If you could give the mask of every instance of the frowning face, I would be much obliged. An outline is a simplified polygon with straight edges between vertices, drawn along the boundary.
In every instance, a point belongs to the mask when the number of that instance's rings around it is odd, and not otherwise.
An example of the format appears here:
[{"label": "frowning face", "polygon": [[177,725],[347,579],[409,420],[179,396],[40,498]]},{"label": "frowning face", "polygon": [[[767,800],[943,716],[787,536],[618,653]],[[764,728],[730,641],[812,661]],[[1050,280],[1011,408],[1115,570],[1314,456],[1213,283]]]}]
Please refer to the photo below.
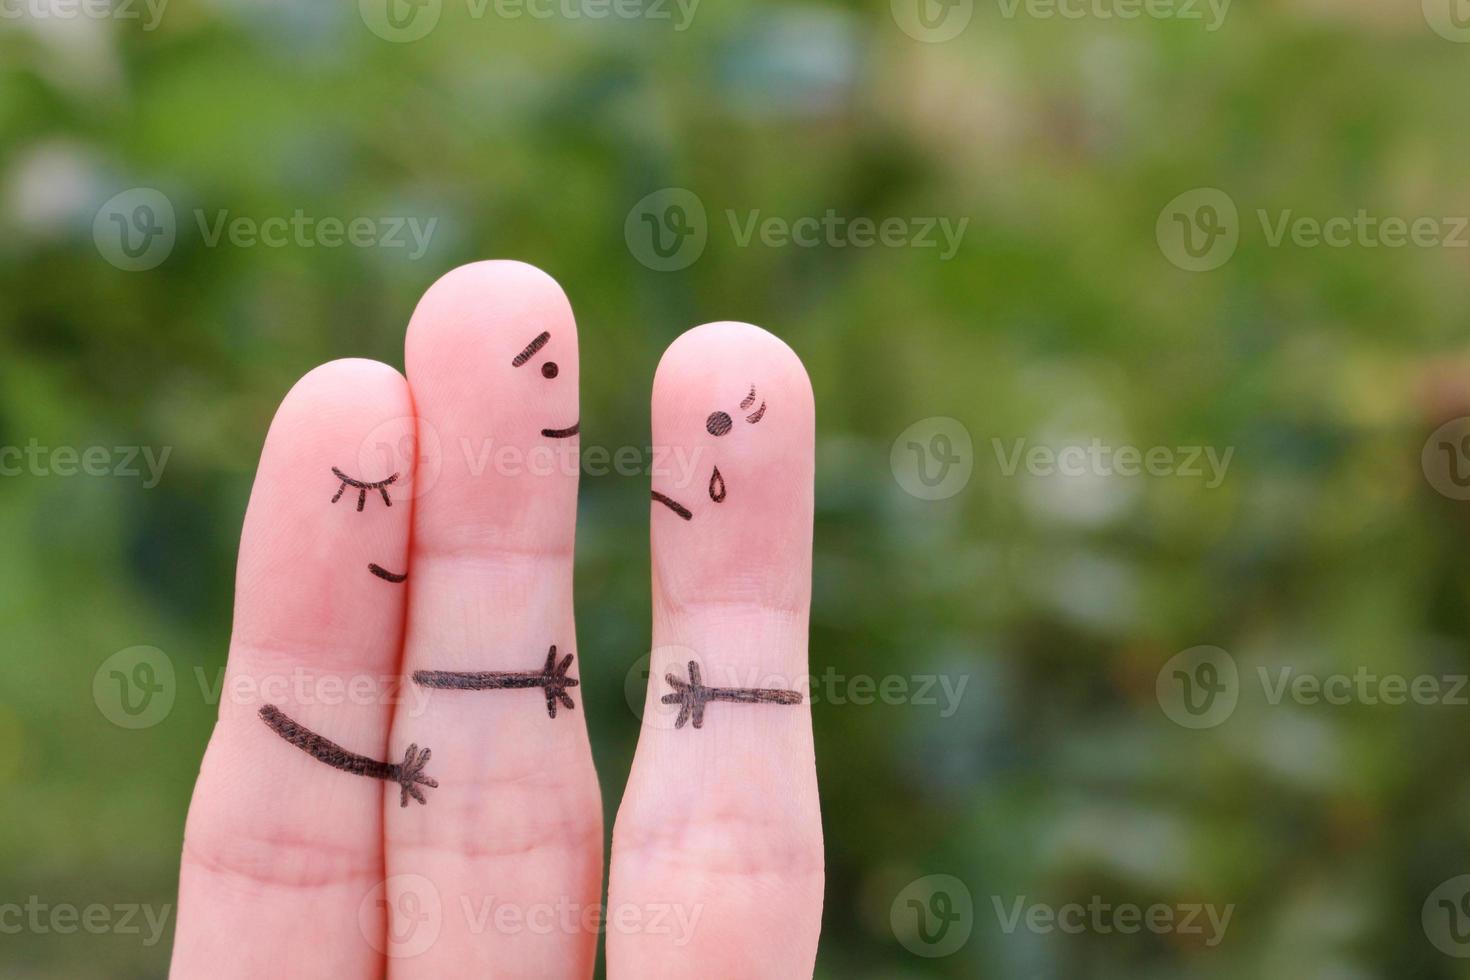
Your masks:
[{"label": "frowning face", "polygon": [[[706,432],[717,438],[723,438],[731,433],[735,424],[730,414],[722,410],[717,410],[710,413],[705,421]],[[766,413],[767,406],[764,400],[760,401],[758,408],[751,410],[757,400],[756,386],[752,384],[747,395],[739,404],[746,423],[753,425],[759,423]],[[708,486],[708,496],[715,503],[721,503],[727,498],[727,484],[717,464],[713,467]],[[654,489],[651,499],[666,506],[686,522],[692,519],[693,513],[688,507],[671,497]]]},{"label": "frowning face", "polygon": [[[512,367],[518,369],[525,366],[551,342],[551,335],[549,331],[544,331],[529,342],[511,361]],[[579,434],[579,420],[564,428],[545,427],[540,430],[542,435],[551,438],[566,438]],[[540,362],[540,375],[550,383],[558,377],[560,370],[556,362],[549,355]]]}]

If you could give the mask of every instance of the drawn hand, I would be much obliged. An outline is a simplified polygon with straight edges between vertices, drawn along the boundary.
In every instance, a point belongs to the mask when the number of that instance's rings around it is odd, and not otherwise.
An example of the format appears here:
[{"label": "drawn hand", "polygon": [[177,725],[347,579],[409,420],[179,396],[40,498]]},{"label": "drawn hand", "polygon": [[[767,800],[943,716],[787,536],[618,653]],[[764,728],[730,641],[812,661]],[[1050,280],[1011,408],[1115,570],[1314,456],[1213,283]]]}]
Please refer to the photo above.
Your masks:
[{"label": "drawn hand", "polygon": [[[573,616],[572,563],[580,469],[604,474],[621,446],[648,446],[646,433],[609,431],[592,416],[581,430],[577,331],[566,295],[545,273],[517,262],[482,262],[451,271],[428,290],[411,317],[404,351],[407,376],[372,360],[336,360],[307,373],[283,400],[267,435],[242,532],[234,625],[220,710],[187,817],[173,977],[591,977],[600,933],[605,932],[608,977],[810,977],[821,919],[824,863],[810,709],[804,695],[811,568],[814,414],[811,388],[797,356],[772,334],[746,324],[712,323],[680,335],[664,354],[653,381],[651,483],[634,492],[615,475],[588,483],[604,514],[651,493],[652,650],[642,724],[624,707],[623,678],[644,651],[604,640],[579,653]],[[603,807],[584,720],[590,711],[604,730],[639,738],[612,837],[609,893],[603,897]],[[601,404],[635,381],[599,375],[589,386]],[[609,338],[595,336],[593,364],[610,361]],[[597,556],[597,560],[633,566],[635,556]]]}]

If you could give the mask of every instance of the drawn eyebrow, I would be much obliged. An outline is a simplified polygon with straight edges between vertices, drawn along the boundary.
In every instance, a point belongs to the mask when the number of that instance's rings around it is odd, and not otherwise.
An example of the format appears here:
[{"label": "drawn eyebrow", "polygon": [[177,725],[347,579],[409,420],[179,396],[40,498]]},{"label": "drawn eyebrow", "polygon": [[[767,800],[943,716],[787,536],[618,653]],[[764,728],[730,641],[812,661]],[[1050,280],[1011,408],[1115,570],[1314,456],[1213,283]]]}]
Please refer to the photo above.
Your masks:
[{"label": "drawn eyebrow", "polygon": [[740,408],[747,409],[754,403],[756,395],[756,390],[754,385],[752,383],[749,394],[740,402]]},{"label": "drawn eyebrow", "polygon": [[392,583],[401,583],[407,580],[408,574],[407,572],[399,574],[390,572],[375,563],[368,563],[368,569],[373,575]]},{"label": "drawn eyebrow", "polygon": [[336,494],[331,499],[331,503],[336,503],[343,495],[349,485],[359,490],[358,496],[357,511],[362,512],[364,508],[367,491],[376,490],[380,493],[386,506],[391,507],[392,503],[386,488],[398,480],[400,474],[396,473],[383,480],[375,482],[367,482],[358,480],[347,475],[334,465],[331,469],[334,475],[342,482]]},{"label": "drawn eyebrow", "polygon": [[398,783],[401,790],[401,806],[406,808],[410,796],[422,805],[427,801],[419,785],[437,789],[438,782],[422,772],[431,755],[430,748],[419,749],[416,744],[410,744],[401,764],[386,763],[349,751],[336,743],[308,729],[287,716],[275,705],[267,704],[259,709],[258,715],[270,729],[286,741],[327,765],[345,772]]},{"label": "drawn eyebrow", "polygon": [[550,331],[544,331],[536,337],[518,354],[511,361],[512,367],[519,367],[523,365],[543,347],[550,340]]}]

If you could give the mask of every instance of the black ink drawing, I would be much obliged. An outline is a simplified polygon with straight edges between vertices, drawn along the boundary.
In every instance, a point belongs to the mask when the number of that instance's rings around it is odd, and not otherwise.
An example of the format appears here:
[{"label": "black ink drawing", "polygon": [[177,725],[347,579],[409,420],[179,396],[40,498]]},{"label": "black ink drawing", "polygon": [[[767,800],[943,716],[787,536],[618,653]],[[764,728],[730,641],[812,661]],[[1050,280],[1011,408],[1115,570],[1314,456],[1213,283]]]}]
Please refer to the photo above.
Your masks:
[{"label": "black ink drawing", "polygon": [[572,710],[576,705],[566,693],[566,689],[578,686],[579,679],[567,677],[566,673],[573,660],[573,655],[569,654],[558,664],[556,658],[556,645],[551,645],[543,669],[532,672],[499,672],[415,671],[412,676],[415,683],[431,688],[455,690],[495,690],[540,688],[544,692],[548,714],[552,718],[556,718],[558,702]]},{"label": "black ink drawing", "polygon": [[420,750],[416,744],[409,745],[401,764],[391,764],[353,753],[297,723],[273,705],[268,704],[259,709],[259,716],[274,732],[290,743],[323,763],[345,772],[398,783],[401,790],[401,807],[407,807],[410,796],[422,805],[427,803],[420,786],[437,788],[438,782],[422,772],[431,755],[431,750],[427,748]]},{"label": "black ink drawing", "polygon": [[666,675],[666,682],[675,689],[661,698],[662,704],[679,704],[680,709],[674,725],[677,730],[692,719],[694,729],[702,729],[705,707],[711,701],[754,704],[759,703],[794,705],[802,703],[802,695],[795,690],[756,688],[731,688],[707,687],[702,684],[700,667],[697,662],[692,660],[688,662],[689,681],[683,681],[671,673]]},{"label": "black ink drawing", "polygon": [[376,490],[380,493],[385,505],[391,508],[392,504],[387,488],[398,480],[400,474],[396,473],[383,480],[375,482],[367,482],[358,480],[347,475],[333,465],[332,472],[341,481],[341,485],[336,493],[331,499],[331,503],[336,503],[343,495],[349,485],[358,490],[357,512],[364,510],[367,491]]},{"label": "black ink drawing", "polygon": [[[544,331],[531,341],[511,361],[512,366],[518,368],[525,364],[550,341],[549,331]],[[579,434],[579,422],[564,428],[544,428],[540,430],[542,435],[549,438],[565,438]],[[559,366],[553,361],[547,361],[541,365],[541,375],[548,380],[556,378],[559,374]]]},{"label": "black ink drawing", "polygon": [[527,344],[525,348],[512,359],[511,363],[513,367],[520,367],[529,361],[550,339],[550,332],[543,332]]},{"label": "black ink drawing", "polygon": [[691,520],[693,514],[688,509],[671,498],[657,491],[652,491],[652,500],[662,503],[672,510],[685,521]]},{"label": "black ink drawing", "polygon": [[399,574],[390,572],[375,563],[369,563],[368,568],[371,574],[391,583],[400,583],[405,582],[408,576],[407,572]]},{"label": "black ink drawing", "polygon": [[[709,414],[705,423],[706,430],[715,437],[726,436],[733,428],[733,418],[726,412],[717,410]],[[727,498],[726,480],[715,465],[708,486],[708,494],[712,501],[719,504]],[[656,491],[652,491],[652,500],[664,504],[686,521],[692,520],[692,512],[686,507],[667,495]],[[744,417],[748,424],[758,424],[766,414],[767,404],[763,399],[758,408]],[[740,401],[740,407],[743,411],[754,405],[757,397],[756,386],[752,384],[747,395]]]}]

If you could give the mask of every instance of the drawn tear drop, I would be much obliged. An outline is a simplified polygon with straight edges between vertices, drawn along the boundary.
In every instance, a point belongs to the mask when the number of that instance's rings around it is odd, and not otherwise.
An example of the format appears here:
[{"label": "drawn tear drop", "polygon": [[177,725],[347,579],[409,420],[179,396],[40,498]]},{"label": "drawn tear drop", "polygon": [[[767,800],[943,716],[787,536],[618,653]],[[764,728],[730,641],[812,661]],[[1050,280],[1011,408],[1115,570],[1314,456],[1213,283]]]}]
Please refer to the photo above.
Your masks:
[{"label": "drawn tear drop", "polygon": [[721,502],[725,499],[726,493],[726,486],[722,476],[716,466],[713,470],[709,485],[709,494],[712,500],[716,502]]}]

